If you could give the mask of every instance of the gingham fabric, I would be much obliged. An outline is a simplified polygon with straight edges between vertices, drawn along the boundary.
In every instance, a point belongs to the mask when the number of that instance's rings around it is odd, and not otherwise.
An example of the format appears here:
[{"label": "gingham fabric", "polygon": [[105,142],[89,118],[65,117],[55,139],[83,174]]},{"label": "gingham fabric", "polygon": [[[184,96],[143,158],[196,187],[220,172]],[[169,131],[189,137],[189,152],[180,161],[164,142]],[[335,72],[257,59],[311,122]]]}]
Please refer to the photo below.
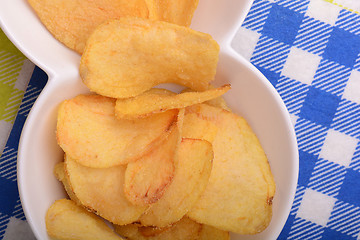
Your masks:
[{"label": "gingham fabric", "polygon": [[7,39],[3,32],[0,29],[0,137],[0,153],[2,152],[5,146],[7,138],[12,128],[16,115],[17,111],[22,99],[34,67],[34,65],[21,54]]},{"label": "gingham fabric", "polygon": [[[269,79],[284,101],[291,115],[298,141],[300,161],[299,179],[295,198],[290,215],[279,239],[360,239],[360,15],[342,6],[345,1],[303,0],[255,0],[251,9],[233,41],[232,46],[253,64]],[[360,0],[352,1],[352,7],[360,6]]]},{"label": "gingham fabric", "polygon": [[[295,129],[299,146],[300,166],[299,179],[295,199],[288,219],[278,239],[353,239],[360,240],[360,14],[360,0],[255,0],[253,5],[243,24],[238,31],[232,43],[233,48],[258,68],[272,83],[283,99],[290,113]],[[0,159],[0,239],[10,240],[34,239],[24,217],[19,199],[16,180],[16,158],[18,143],[22,127],[32,105],[47,81],[47,75],[27,60],[12,46],[2,33],[0,34],[0,151],[7,142]],[[26,94],[19,109],[20,100]],[[14,125],[8,139],[8,136],[13,123]]]},{"label": "gingham fabric", "polygon": [[20,200],[17,186],[16,167],[18,145],[21,131],[27,116],[34,102],[43,88],[47,80],[46,74],[27,59],[14,47],[0,29],[0,151],[1,155],[0,160],[0,239],[27,240],[35,239],[28,224],[26,223]]}]

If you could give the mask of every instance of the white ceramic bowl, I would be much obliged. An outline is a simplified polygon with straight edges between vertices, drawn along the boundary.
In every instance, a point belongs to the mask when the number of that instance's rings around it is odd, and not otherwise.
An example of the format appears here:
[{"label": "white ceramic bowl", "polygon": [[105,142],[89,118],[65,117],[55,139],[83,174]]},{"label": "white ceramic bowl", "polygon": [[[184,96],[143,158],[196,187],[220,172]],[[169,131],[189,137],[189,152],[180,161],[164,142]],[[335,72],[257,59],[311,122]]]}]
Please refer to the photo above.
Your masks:
[{"label": "white ceramic bowl", "polygon": [[[67,99],[88,91],[79,78],[78,68],[80,56],[67,48],[53,38],[41,23],[31,9],[26,0],[0,0],[0,26],[16,46],[31,60],[46,72],[49,78],[48,82],[32,109],[25,124],[21,137],[18,154],[18,184],[22,205],[27,219],[37,239],[49,239],[46,231],[44,218],[47,208],[56,200],[65,196],[62,186],[53,175],[53,168],[56,162],[62,160],[62,152],[56,143],[55,132],[57,107],[62,100]],[[252,4],[252,0],[201,0],[193,20],[192,28],[204,32],[209,33],[219,42],[221,49],[218,71],[215,82],[218,85],[231,82],[232,88],[224,97],[234,111],[246,118],[259,138],[268,157],[275,179],[277,186],[273,209],[273,218],[269,227],[263,232],[257,235],[249,236],[232,235],[232,239],[276,239],[284,225],[290,210],[295,192],[298,174],[298,151],[294,131],[287,110],[278,94],[269,82],[256,68],[234,52],[230,46],[230,42]]]}]

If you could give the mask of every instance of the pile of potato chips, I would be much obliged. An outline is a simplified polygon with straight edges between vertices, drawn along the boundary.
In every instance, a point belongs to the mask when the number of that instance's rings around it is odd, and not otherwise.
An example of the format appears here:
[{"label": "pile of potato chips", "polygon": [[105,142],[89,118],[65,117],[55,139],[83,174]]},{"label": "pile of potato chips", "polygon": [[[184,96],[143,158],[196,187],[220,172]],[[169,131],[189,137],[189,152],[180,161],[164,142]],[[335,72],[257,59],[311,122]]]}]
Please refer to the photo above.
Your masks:
[{"label": "pile of potato chips", "polygon": [[[209,84],[215,77],[220,47],[210,35],[189,29],[193,14],[198,4],[198,0],[135,0],[131,1],[113,0],[84,0],[80,1],[64,0],[28,0],[39,17],[52,34],[67,46],[81,54],[80,73],[83,83],[94,93],[80,95],[62,102],[58,110],[57,127],[57,142],[64,152],[64,160],[55,166],[54,173],[57,179],[61,181],[70,199],[58,199],[49,209],[46,216],[46,225],[49,236],[56,239],[156,239],[229,239],[229,232],[244,234],[255,234],[264,230],[270,222],[272,215],[272,202],[275,191],[275,185],[266,156],[257,138],[245,120],[231,111],[221,96],[231,89],[230,84],[215,88]],[[181,93],[153,87],[162,83],[173,83],[186,87]]]}]

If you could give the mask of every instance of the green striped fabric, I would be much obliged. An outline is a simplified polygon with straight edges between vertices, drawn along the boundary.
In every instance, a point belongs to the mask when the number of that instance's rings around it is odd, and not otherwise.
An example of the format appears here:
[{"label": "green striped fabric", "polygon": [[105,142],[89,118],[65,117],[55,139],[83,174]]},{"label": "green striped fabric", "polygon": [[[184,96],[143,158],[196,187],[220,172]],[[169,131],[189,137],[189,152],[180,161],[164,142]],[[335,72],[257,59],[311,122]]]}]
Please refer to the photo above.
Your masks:
[{"label": "green striped fabric", "polygon": [[13,125],[17,112],[26,89],[27,84],[31,76],[34,66],[10,41],[0,28],[0,153],[2,153],[3,149]]}]

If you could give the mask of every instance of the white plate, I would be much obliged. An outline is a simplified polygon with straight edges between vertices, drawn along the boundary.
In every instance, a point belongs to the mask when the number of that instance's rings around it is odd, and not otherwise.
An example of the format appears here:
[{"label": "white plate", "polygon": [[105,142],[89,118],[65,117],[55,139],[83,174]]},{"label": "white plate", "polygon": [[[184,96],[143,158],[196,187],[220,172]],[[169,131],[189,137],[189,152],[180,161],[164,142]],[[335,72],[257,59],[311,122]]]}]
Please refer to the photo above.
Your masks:
[{"label": "white plate", "polygon": [[[32,109],[25,124],[21,137],[18,154],[18,184],[22,205],[27,219],[37,239],[49,239],[46,231],[44,218],[47,208],[56,200],[65,196],[62,186],[53,175],[53,168],[56,162],[62,160],[62,152],[56,142],[55,134],[57,106],[62,100],[67,99],[88,91],[79,78],[78,68],[80,56],[62,45],[44,28],[25,0],[0,0],[0,26],[14,44],[32,61],[45,71],[49,77],[48,82]],[[277,185],[277,189],[274,200],[273,218],[268,228],[263,232],[257,235],[249,236],[232,235],[232,239],[276,239],[284,225],[290,210],[294,196],[298,177],[298,150],[294,130],[287,109],[278,94],[269,82],[256,68],[234,52],[230,46],[230,42],[251,6],[252,0],[201,0],[193,20],[192,28],[204,32],[209,33],[219,42],[221,49],[218,71],[215,83],[231,83],[232,89],[226,94],[225,98],[233,110],[246,118],[259,138],[268,157]]]}]

